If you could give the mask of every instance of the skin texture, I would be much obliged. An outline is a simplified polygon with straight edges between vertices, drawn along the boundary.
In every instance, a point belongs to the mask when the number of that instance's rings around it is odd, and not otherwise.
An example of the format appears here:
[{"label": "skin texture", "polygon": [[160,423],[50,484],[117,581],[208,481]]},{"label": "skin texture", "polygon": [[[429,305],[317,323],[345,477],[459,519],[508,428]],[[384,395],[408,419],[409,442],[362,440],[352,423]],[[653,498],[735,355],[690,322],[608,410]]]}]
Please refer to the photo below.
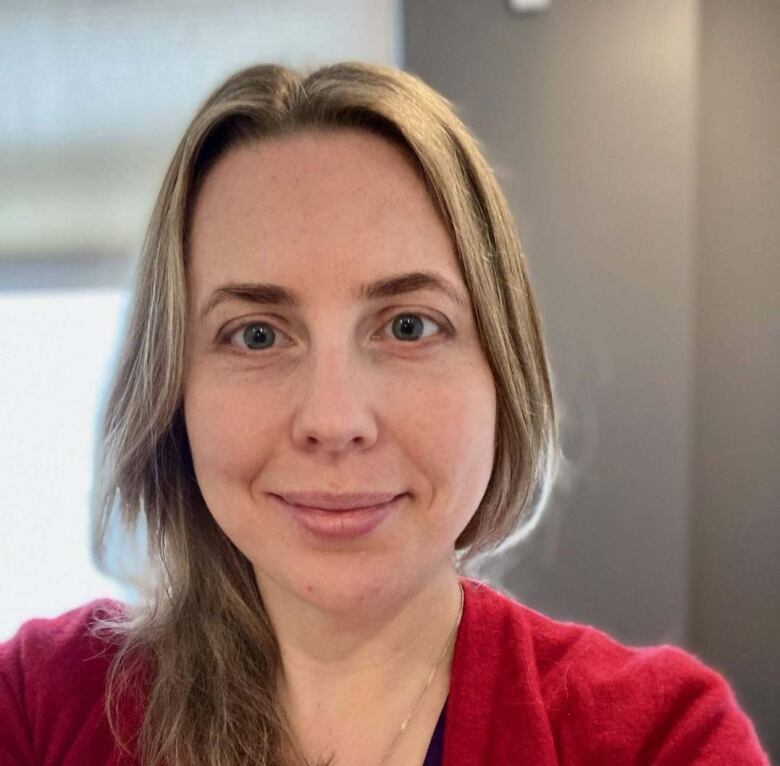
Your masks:
[{"label": "skin texture", "polygon": [[[456,620],[459,598],[453,554],[455,540],[471,518],[487,486],[493,463],[496,398],[494,380],[481,346],[451,238],[413,164],[397,146],[364,131],[343,129],[329,132],[302,132],[231,150],[212,168],[195,203],[188,266],[189,316],[184,411],[197,479],[207,504],[219,526],[252,563],[263,599],[282,646],[287,704],[307,750],[338,750],[346,764],[359,745],[348,733],[360,720],[386,744],[414,701]],[[408,492],[381,526],[355,540],[325,540],[302,528],[268,493],[303,490]],[[461,308],[440,292],[425,290],[371,300],[356,298],[357,285],[401,272],[433,271],[454,285],[466,302]],[[201,316],[215,289],[227,283],[278,283],[302,296],[300,306],[259,305],[229,297]],[[429,734],[447,691],[447,663],[422,708],[415,755]],[[242,339],[246,323],[262,323],[269,348],[249,350]],[[418,316],[420,339],[407,339],[394,321],[400,313]]]}]

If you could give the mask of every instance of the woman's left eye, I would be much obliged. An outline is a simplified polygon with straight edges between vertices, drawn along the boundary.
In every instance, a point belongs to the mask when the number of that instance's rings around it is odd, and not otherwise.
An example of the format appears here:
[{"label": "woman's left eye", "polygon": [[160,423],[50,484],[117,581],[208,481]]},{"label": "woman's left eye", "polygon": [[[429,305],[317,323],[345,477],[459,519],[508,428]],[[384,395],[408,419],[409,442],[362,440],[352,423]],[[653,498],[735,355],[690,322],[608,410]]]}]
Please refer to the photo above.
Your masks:
[{"label": "woman's left eye", "polygon": [[398,334],[398,339],[404,342],[411,340],[418,340],[422,338],[423,327],[425,320],[441,328],[441,323],[424,314],[406,313],[395,315],[389,322],[385,324],[385,327],[390,326],[391,331]]},{"label": "woman's left eye", "polygon": [[[245,324],[228,333],[225,341],[230,345],[237,345],[247,350],[256,351],[265,350],[274,347],[277,336],[287,337],[285,333],[281,332],[270,322],[256,320]],[[443,328],[443,324],[425,314],[411,313],[397,314],[382,327],[389,327],[399,341],[404,342],[423,340],[431,335],[424,335],[425,322],[433,324],[436,328]]]}]

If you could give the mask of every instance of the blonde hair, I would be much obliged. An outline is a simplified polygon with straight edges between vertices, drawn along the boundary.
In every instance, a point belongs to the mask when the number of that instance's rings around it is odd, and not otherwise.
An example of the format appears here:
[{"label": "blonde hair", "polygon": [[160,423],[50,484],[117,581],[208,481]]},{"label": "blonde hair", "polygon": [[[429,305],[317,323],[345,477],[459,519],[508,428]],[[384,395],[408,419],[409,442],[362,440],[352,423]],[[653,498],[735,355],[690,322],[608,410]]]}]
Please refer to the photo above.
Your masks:
[{"label": "blonde hair", "polygon": [[414,160],[453,239],[484,350],[496,383],[497,403],[494,466],[484,497],[455,545],[461,563],[492,550],[516,531],[532,523],[541,506],[533,503],[551,483],[557,463],[558,444],[550,379],[538,314],[513,220],[503,195],[478,146],[447,100],[412,74],[372,65],[344,63],[321,68],[305,77],[279,65],[257,65],[235,73],[211,94],[189,124],[168,168],[151,217],[138,268],[134,306],[104,420],[102,499],[95,529],[95,557],[104,570],[107,529],[115,511],[129,530],[145,522],[149,560],[156,577],[146,605],[98,622],[95,628],[115,638],[118,649],[111,663],[106,700],[108,718],[118,742],[123,743],[118,702],[124,692],[143,693],[144,718],[137,733],[137,754],[143,764],[280,764],[291,746],[290,728],[276,696],[281,655],[249,562],[214,522],[197,485],[182,415],[184,340],[187,305],[185,274],[192,206],[200,184],[213,163],[232,147],[301,130],[365,129],[395,142]]}]

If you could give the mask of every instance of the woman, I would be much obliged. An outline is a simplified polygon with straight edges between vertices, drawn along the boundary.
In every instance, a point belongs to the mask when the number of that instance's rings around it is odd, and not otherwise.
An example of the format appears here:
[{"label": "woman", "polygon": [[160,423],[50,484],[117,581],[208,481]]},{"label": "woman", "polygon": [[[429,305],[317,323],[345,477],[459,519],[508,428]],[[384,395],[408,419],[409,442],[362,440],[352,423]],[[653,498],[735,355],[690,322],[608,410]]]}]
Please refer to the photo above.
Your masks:
[{"label": "woman", "polygon": [[627,649],[593,628],[555,622],[459,574],[461,565],[530,523],[537,498],[553,479],[557,449],[553,400],[539,320],[507,204],[477,146],[444,99],[411,75],[368,65],[344,64],[321,69],[305,78],[277,66],[257,66],[237,73],[212,94],[189,125],[168,170],[155,208],[139,268],[135,307],[105,421],[105,500],[97,540],[103,541],[112,507],[131,525],[145,521],[155,580],[146,607],[135,611],[104,599],[50,620],[29,621],[0,651],[4,763],[318,764],[407,766],[411,764],[766,763],[754,732],[723,679],[677,648]]}]

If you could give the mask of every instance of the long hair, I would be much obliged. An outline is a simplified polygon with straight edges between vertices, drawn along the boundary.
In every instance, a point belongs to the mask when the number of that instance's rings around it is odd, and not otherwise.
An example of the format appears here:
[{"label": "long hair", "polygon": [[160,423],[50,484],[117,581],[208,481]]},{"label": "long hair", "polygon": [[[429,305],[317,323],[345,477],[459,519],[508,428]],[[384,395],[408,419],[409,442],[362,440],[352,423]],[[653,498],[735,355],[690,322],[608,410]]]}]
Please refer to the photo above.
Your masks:
[{"label": "long hair", "polygon": [[235,73],[208,97],[189,124],[167,169],[144,240],[126,339],[106,408],[103,431],[101,500],[94,533],[94,553],[99,565],[106,571],[105,543],[110,521],[116,513],[128,532],[145,524],[148,561],[155,577],[145,605],[97,623],[115,639],[118,649],[111,662],[106,699],[108,721],[122,745],[119,698],[143,682],[144,713],[134,746],[143,765],[286,764],[293,740],[276,691],[281,654],[248,561],[213,520],[197,485],[182,414],[188,240],[194,199],[210,167],[231,148],[302,130],[365,129],[392,141],[411,157],[453,239],[484,351],[498,391],[493,471],[482,500],[455,545],[460,564],[494,549],[511,535],[533,523],[540,506],[532,502],[550,485],[557,465],[558,443],[550,379],[538,313],[527,277],[523,253],[507,203],[477,143],[455,113],[452,104],[412,74],[357,62],[323,67],[306,76],[276,65],[257,65]]}]

